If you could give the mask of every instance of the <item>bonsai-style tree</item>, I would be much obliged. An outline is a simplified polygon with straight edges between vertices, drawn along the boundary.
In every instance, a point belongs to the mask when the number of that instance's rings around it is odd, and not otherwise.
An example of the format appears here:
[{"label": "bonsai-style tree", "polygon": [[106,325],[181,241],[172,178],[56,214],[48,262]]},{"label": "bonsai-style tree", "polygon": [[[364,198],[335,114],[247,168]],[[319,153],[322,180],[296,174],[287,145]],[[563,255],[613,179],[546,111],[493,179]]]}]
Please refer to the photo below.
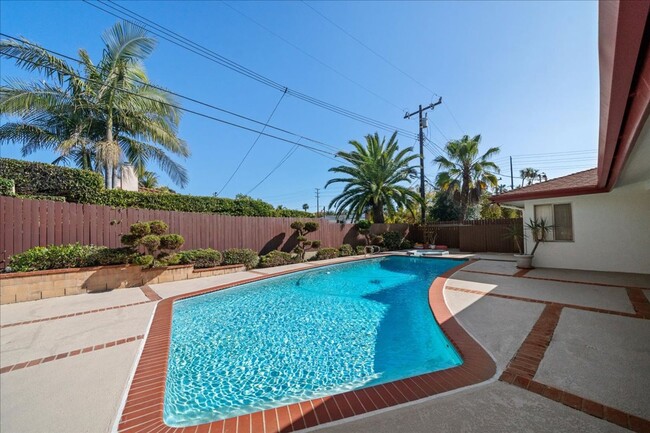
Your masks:
[{"label": "bonsai-style tree", "polygon": [[358,232],[364,236],[366,244],[368,247],[371,243],[371,238],[370,229],[372,225],[370,221],[363,219],[356,224]]},{"label": "bonsai-style tree", "polygon": [[121,240],[123,244],[133,248],[141,246],[145,248],[147,254],[137,259],[136,264],[144,266],[154,266],[157,259],[161,259],[172,254],[173,251],[178,249],[184,244],[184,238],[177,234],[165,234],[168,229],[168,225],[162,221],[156,220],[155,221],[134,223],[130,227],[129,233],[122,235]]},{"label": "bonsai-style tree", "polygon": [[317,231],[320,225],[316,222],[310,222],[294,221],[290,227],[296,231],[298,244],[294,249],[293,252],[299,255],[300,260],[304,261],[306,250],[310,248],[319,249],[321,242],[320,240],[308,240],[306,237],[307,234]]}]

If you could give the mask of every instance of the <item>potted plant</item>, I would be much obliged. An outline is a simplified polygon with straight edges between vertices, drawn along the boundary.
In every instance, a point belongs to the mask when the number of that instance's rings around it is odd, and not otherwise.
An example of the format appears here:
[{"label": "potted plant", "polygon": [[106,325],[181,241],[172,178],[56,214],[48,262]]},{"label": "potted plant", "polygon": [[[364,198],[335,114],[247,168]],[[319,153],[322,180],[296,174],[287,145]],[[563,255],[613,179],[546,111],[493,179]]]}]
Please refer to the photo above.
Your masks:
[{"label": "potted plant", "polygon": [[550,224],[549,226],[544,218],[538,219],[530,218],[528,222],[525,225],[526,229],[530,231],[533,241],[534,239],[535,244],[530,254],[522,253],[521,243],[525,237],[525,236],[519,227],[513,226],[512,230],[510,233],[517,246],[519,253],[514,255],[517,260],[517,268],[525,269],[529,269],[533,268],[532,261],[536,250],[541,242],[546,241],[552,227]]}]

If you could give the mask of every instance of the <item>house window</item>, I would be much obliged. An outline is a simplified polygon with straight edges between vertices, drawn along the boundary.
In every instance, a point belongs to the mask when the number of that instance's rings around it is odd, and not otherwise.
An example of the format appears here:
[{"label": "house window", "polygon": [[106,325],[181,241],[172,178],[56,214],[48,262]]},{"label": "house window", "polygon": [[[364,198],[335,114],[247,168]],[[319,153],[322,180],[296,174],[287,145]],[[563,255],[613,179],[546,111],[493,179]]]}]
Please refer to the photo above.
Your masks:
[{"label": "house window", "polygon": [[548,205],[535,205],[534,207],[535,219],[544,219],[552,228],[548,234],[547,240],[566,241],[573,241],[572,216],[571,204],[550,204]]}]

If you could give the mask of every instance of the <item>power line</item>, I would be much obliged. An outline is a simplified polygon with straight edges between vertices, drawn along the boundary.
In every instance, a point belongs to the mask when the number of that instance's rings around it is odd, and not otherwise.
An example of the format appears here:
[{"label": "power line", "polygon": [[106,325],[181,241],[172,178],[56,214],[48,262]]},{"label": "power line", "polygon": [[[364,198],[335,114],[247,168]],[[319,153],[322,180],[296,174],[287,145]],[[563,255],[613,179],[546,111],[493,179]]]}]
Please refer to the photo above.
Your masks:
[{"label": "power line", "polygon": [[315,13],[321,17],[332,25],[337,28],[346,35],[353,40],[376,56],[411,80],[429,92],[435,94],[433,90],[428,87],[402,69],[397,66],[384,56],[373,49],[339,25],[326,16],[311,5],[303,0],[302,3],[309,8]]},{"label": "power line", "polygon": [[447,102],[444,102],[443,104],[451,116],[456,125],[463,134],[465,134],[465,130],[462,128],[452,111]]},{"label": "power line", "polygon": [[[217,195],[220,195],[234,177],[241,167],[259,140],[262,135],[259,133],[241,160],[231,175],[220,190],[218,191]],[[284,92],[276,104],[269,116],[266,123],[262,129],[261,132],[263,132],[278,108],[283,99],[287,92]]]},{"label": "power line", "polygon": [[177,109],[178,110],[189,113],[244,130],[256,133],[285,142],[298,145],[303,148],[308,149],[320,155],[336,161],[335,159],[330,157],[329,155],[337,156],[329,152],[310,146],[298,143],[291,140],[241,125],[190,109],[184,108],[178,105],[167,102],[162,102],[156,99],[135,93],[122,88],[111,86],[99,81],[91,79],[72,73],[48,66],[40,65],[35,62],[25,59],[20,58],[11,54],[3,53],[3,56],[17,59],[30,64],[54,71],[67,74],[83,81],[103,85],[115,90],[137,97],[148,100]]},{"label": "power line", "polygon": [[386,103],[402,111],[402,108],[355,80],[311,54],[285,38],[276,33],[266,26],[238,9],[226,1],[222,1],[223,4],[250,21],[303,54],[350,82],[356,85],[362,89]]},{"label": "power line", "polygon": [[270,172],[265,176],[252,188],[246,193],[248,195],[256,189],[278,169],[293,155],[298,148],[295,144],[282,158]]},{"label": "power line", "polygon": [[[397,131],[405,136],[414,137],[413,133],[378,120],[362,115],[292,89],[245,67],[177,33],[172,30],[109,0],[111,4],[102,0],[94,2],[83,0],[88,5],[143,29],[171,43],[196,54],[206,59],[270,87],[283,92],[287,89],[287,94],[319,107],[359,122],[390,132]],[[125,13],[128,18],[124,18]]]},{"label": "power line", "polygon": [[[263,122],[234,112],[200,100],[142,81],[132,78],[133,82],[161,91],[179,98],[185,100],[237,117],[260,125],[264,125],[270,128],[322,146],[330,149],[333,151],[341,151],[338,148],[318,140],[313,139],[291,131],[268,124],[268,122]],[[38,48],[50,53],[67,59],[83,65],[82,61],[74,57],[58,52],[10,35],[0,32],[0,35],[19,42]]]}]

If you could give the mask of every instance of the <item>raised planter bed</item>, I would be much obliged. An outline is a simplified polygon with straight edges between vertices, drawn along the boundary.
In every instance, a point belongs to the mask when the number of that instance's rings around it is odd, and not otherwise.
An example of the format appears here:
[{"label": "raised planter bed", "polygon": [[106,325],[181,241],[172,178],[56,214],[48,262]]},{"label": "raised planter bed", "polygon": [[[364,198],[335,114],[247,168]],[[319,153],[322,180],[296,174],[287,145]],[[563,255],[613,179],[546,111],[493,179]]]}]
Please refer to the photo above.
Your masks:
[{"label": "raised planter bed", "polygon": [[155,268],[144,268],[134,265],[115,265],[94,267],[61,269],[0,274],[0,304],[6,304],[93,292],[98,292],[124,288],[137,287],[147,284],[152,284],[227,274],[246,270],[244,265],[231,265],[200,269],[194,269],[193,265],[183,265]]}]

